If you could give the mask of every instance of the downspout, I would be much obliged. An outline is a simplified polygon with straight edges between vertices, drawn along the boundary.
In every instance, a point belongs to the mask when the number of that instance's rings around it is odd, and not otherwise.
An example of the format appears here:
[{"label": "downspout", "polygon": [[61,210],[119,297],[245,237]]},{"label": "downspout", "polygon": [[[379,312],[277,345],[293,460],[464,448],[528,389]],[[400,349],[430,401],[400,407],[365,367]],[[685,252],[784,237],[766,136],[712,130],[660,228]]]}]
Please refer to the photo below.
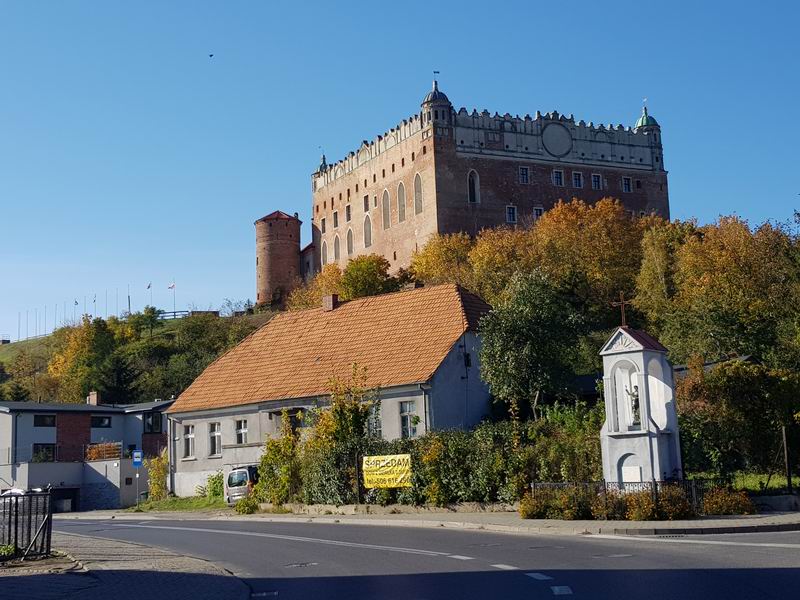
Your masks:
[{"label": "downspout", "polygon": [[419,388],[423,393],[423,414],[424,414],[426,434],[431,431],[431,420],[430,411],[429,392],[431,388],[427,382],[423,384],[419,384]]},{"label": "downspout", "polygon": [[168,487],[170,493],[175,494],[174,470],[176,462],[175,457],[175,422],[171,417],[167,416],[169,437],[168,444],[168,470],[169,474]]}]

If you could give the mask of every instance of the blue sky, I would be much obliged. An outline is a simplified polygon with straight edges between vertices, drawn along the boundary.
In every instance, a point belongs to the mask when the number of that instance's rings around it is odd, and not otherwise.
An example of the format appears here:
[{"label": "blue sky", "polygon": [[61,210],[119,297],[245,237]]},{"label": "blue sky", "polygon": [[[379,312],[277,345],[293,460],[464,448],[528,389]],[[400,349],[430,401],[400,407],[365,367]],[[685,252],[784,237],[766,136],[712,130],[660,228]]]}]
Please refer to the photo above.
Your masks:
[{"label": "blue sky", "polygon": [[145,287],[152,280],[155,305],[171,309],[170,281],[177,281],[177,307],[218,308],[224,298],[254,298],[254,220],[275,209],[300,213],[309,238],[310,174],[318,163],[321,145],[331,162],[415,112],[430,83],[432,69],[441,70],[440,85],[456,106],[522,114],[555,110],[597,123],[635,123],[644,95],[662,127],[673,217],[711,221],[721,214],[737,213],[755,223],[768,219],[786,221],[800,205],[800,161],[798,155],[800,92],[798,23],[800,11],[794,2],[441,2],[161,2],[33,2],[0,0],[0,331],[16,339],[18,313],[29,312],[29,334],[34,334],[34,309],[52,325],[54,306],[71,314],[73,300],[97,297],[97,313],[114,312],[116,289],[121,309],[130,283],[135,310],[150,300]]}]

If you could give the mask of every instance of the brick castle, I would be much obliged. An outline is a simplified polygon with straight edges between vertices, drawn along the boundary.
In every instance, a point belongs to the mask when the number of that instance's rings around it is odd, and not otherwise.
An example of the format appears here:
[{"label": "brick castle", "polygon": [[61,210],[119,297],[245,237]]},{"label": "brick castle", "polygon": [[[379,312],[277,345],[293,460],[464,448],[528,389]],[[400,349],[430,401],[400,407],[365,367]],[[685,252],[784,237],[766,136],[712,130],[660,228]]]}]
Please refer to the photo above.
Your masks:
[{"label": "brick castle", "polygon": [[559,201],[575,197],[591,203],[608,196],[621,200],[633,217],[653,213],[669,218],[667,175],[664,165],[660,126],[645,108],[634,127],[596,125],[554,112],[523,117],[455,109],[435,80],[432,89],[423,99],[420,111],[372,141],[366,141],[337,163],[328,164],[324,155],[317,170],[312,175],[312,243],[301,249],[299,216],[276,211],[256,221],[257,303],[282,303],[292,287],[330,262],[342,267],[354,256],[374,253],[384,256],[394,269],[409,266],[413,255],[434,234],[465,232],[474,235],[483,228],[532,222]]}]

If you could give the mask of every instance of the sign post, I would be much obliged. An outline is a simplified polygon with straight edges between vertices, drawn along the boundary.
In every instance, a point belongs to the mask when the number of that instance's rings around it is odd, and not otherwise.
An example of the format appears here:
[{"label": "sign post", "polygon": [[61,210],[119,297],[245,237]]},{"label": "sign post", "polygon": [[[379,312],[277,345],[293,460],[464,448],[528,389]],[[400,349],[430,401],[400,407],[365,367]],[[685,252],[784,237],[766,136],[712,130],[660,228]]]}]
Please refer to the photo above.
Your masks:
[{"label": "sign post", "polygon": [[141,450],[134,450],[132,454],[133,461],[133,465],[136,469],[136,475],[135,473],[136,483],[136,504],[138,508],[139,502],[139,479],[140,475],[139,471],[142,466],[143,460],[143,454]]}]

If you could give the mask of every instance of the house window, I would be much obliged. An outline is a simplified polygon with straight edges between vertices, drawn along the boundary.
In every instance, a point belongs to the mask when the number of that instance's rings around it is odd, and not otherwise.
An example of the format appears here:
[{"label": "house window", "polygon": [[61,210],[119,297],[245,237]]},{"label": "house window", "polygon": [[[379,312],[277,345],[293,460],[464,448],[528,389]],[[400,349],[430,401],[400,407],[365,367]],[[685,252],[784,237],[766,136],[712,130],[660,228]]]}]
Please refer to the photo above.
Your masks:
[{"label": "house window", "polygon": [[364,231],[363,235],[364,239],[364,247],[368,248],[372,245],[371,232],[371,221],[369,215],[366,215],[364,223]]},{"label": "house window", "polygon": [[642,181],[638,179],[635,182],[636,187],[637,189],[641,189],[642,187]]},{"label": "house window", "polygon": [[416,425],[417,419],[415,405],[415,401],[402,401],[399,406],[400,410],[401,430],[401,434],[402,438],[411,438],[416,436]]},{"label": "house window", "polygon": [[602,179],[601,175],[597,174],[592,174],[591,179],[592,185],[592,189],[594,190],[598,190],[602,189]]},{"label": "house window", "polygon": [[382,222],[384,231],[390,227],[391,220],[390,197],[388,191],[389,190],[385,190],[382,197]]},{"label": "house window", "polygon": [[183,442],[184,442],[183,449],[183,458],[193,458],[195,455],[195,453],[194,425],[184,425]]},{"label": "house window", "polygon": [[419,174],[416,174],[414,181],[414,198],[415,214],[420,214],[423,209],[423,191],[421,178]]},{"label": "house window", "polygon": [[337,228],[338,226],[338,211],[334,211],[333,214],[333,224],[334,228]]},{"label": "house window", "polygon": [[34,427],[56,427],[56,415],[49,415],[35,414],[34,417]]},{"label": "house window", "polygon": [[476,171],[471,170],[468,175],[468,203],[478,203],[480,200],[480,190],[479,177]]},{"label": "house window", "polygon": [[537,220],[542,217],[544,211],[543,207],[534,207],[533,212],[534,220]]},{"label": "house window", "polygon": [[380,404],[375,404],[370,408],[367,426],[368,424],[368,433],[373,437],[378,438],[382,438],[382,426],[380,414]]},{"label": "house window", "polygon": [[397,198],[397,204],[398,222],[403,222],[405,219],[405,190],[404,185],[402,182],[398,185]]},{"label": "house window", "polygon": [[160,412],[152,412],[143,414],[144,433],[162,433],[162,416]]},{"label": "house window", "polygon": [[520,184],[529,184],[529,167],[523,167],[519,167],[518,179]]},{"label": "house window", "polygon": [[510,224],[517,224],[517,207],[509,204],[506,208],[506,222]]},{"label": "house window", "polygon": [[326,241],[322,241],[321,252],[321,262],[323,266],[327,264],[328,260],[327,255],[327,245]]},{"label": "house window", "polygon": [[33,445],[32,462],[53,462],[56,460],[55,453],[56,444],[48,443],[34,443]]},{"label": "house window", "polygon": [[220,422],[209,423],[209,456],[217,456],[221,454],[221,431]]},{"label": "house window", "polygon": [[247,420],[235,420],[236,443],[240,445],[247,444],[247,437],[248,433]]},{"label": "house window", "polygon": [[326,233],[326,219],[324,218],[323,217],[320,221],[321,234],[322,233]]},{"label": "house window", "polygon": [[347,250],[347,254],[352,255],[354,250],[354,246],[353,235],[352,229],[348,229],[346,240]]},{"label": "house window", "polygon": [[369,197],[370,196],[366,195],[363,198],[363,205],[364,211],[365,213],[369,211]]},{"label": "house window", "polygon": [[334,259],[335,261],[339,261],[340,257],[340,243],[338,235],[337,235],[334,240]]},{"label": "house window", "polygon": [[91,428],[110,428],[112,424],[110,416],[91,416],[91,422],[90,424]]},{"label": "house window", "polygon": [[631,182],[631,178],[629,177],[623,177],[622,182],[623,192],[624,192],[628,193],[632,191]]},{"label": "house window", "polygon": [[352,217],[351,210],[351,205],[348,204],[345,208],[345,216],[346,222],[350,222]]},{"label": "house window", "polygon": [[564,185],[564,176],[563,171],[559,170],[554,170],[552,173],[552,177],[553,185],[561,187]]},{"label": "house window", "polygon": [[582,188],[583,186],[583,177],[582,173],[578,172],[573,172],[573,187],[576,188]]}]

